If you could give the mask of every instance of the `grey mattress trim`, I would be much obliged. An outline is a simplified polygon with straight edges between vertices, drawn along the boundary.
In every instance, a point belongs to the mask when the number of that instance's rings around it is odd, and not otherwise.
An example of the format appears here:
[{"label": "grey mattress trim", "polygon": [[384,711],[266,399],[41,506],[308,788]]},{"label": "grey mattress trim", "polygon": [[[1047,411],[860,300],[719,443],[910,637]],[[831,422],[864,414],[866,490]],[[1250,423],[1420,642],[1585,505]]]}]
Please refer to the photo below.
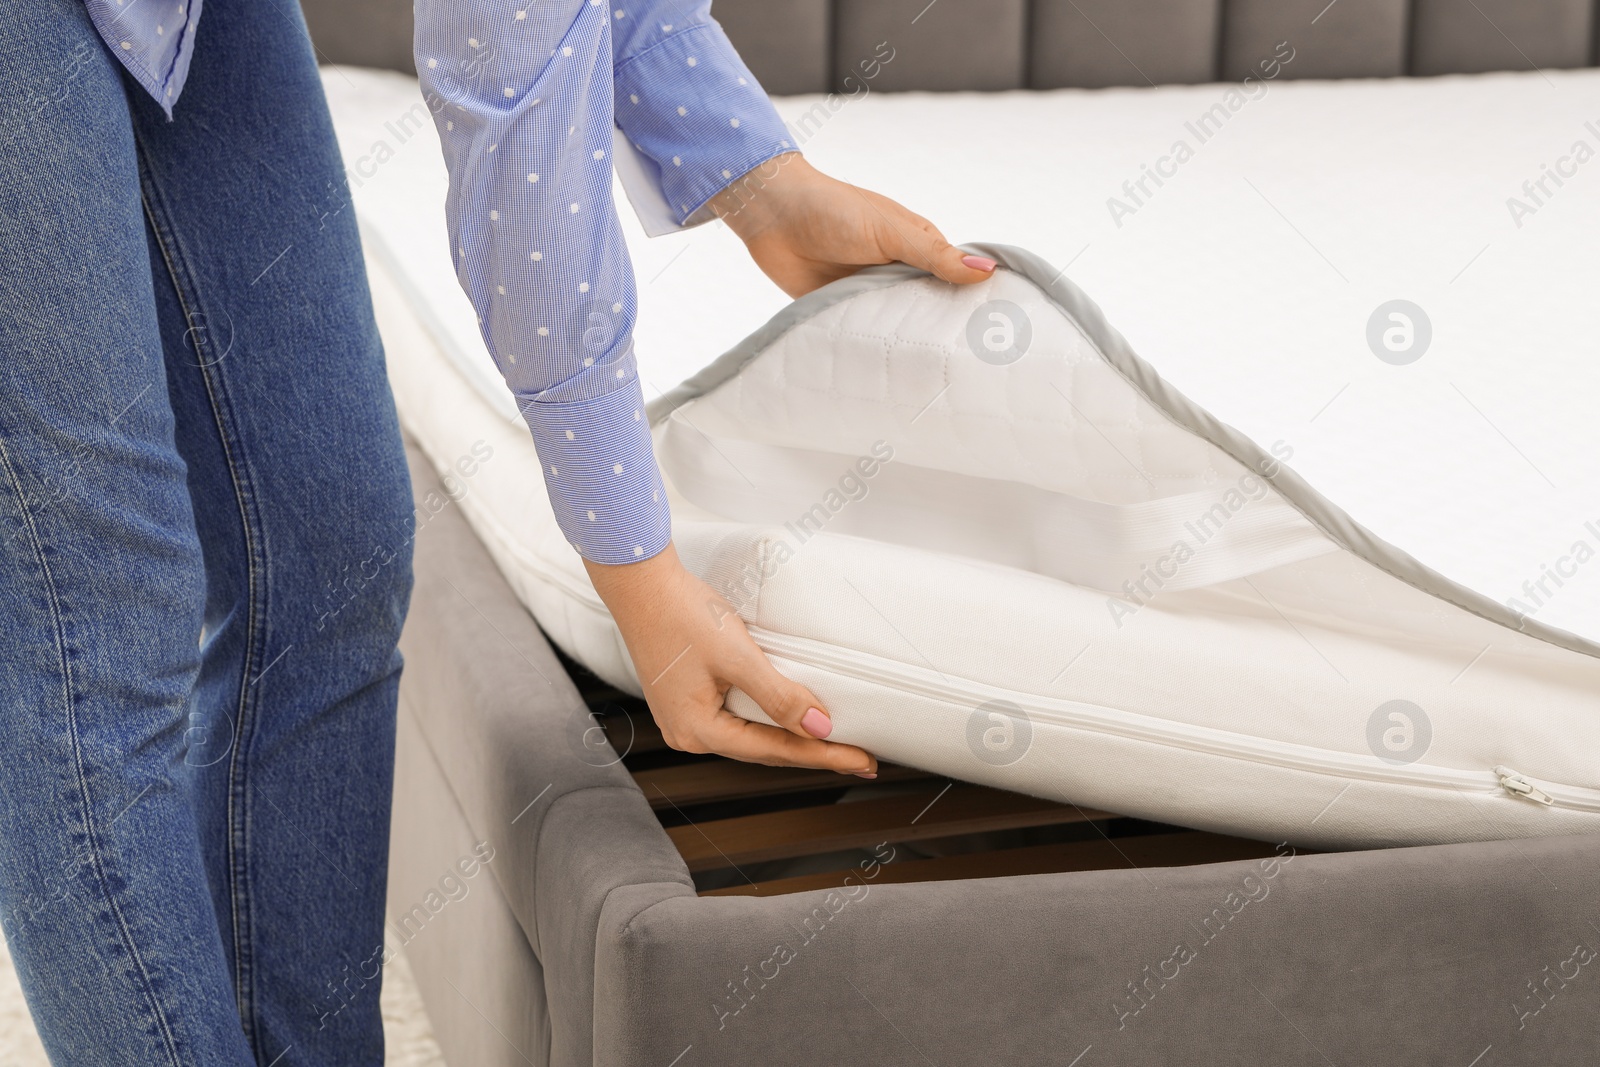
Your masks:
[{"label": "grey mattress trim", "polygon": [[[1600,643],[1516,613],[1508,607],[1443,575],[1371,532],[1249,437],[1211,415],[1169,384],[1133,350],[1086,294],[1036,254],[1013,246],[979,242],[962,248],[991,258],[1031,282],[1066,314],[1089,343],[1132,387],[1176,425],[1204,439],[1268,480],[1284,498],[1332,541],[1407,584],[1494,623],[1575,652],[1600,658]],[[791,303],[755,332],[681,384],[650,403],[646,409],[654,426],[677,408],[728,381],[791,328],[830,307],[864,293],[927,275],[924,271],[901,264],[869,268],[814,291]]]}]

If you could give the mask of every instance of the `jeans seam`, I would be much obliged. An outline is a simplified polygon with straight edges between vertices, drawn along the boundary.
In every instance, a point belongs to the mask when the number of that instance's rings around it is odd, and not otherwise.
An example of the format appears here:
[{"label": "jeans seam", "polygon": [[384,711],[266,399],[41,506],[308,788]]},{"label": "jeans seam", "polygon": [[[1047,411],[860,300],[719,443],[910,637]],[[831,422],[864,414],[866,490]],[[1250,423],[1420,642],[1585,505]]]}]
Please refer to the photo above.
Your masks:
[{"label": "jeans seam", "polygon": [[[246,752],[253,738],[255,719],[250,678],[254,665],[264,656],[259,646],[265,636],[265,560],[260,548],[259,525],[254,519],[254,495],[230,436],[230,420],[225,416],[226,388],[196,344],[199,365],[240,514],[247,564],[247,625],[237,706],[238,734],[229,763],[227,838],[229,898],[234,954],[236,1005],[251,1046],[260,1048],[253,978],[254,956],[248,937],[250,902],[247,865],[250,815]],[[141,150],[140,167],[144,207],[175,294],[189,324],[200,302],[180,242],[166,221],[163,198]]]},{"label": "jeans seam", "polygon": [[78,790],[85,835],[88,839],[88,855],[92,858],[95,879],[104,900],[115,918],[120,939],[137,972],[149,1007],[157,1020],[170,1065],[182,1067],[175,1037],[118,900],[109,887],[95,824],[77,725],[70,657],[67,653],[64,615],[54,577],[20,479],[4,441],[0,438],[0,468],[16,493],[30,548],[41,572],[53,629],[53,639],[62,674],[62,696],[73,760],[73,778]]}]

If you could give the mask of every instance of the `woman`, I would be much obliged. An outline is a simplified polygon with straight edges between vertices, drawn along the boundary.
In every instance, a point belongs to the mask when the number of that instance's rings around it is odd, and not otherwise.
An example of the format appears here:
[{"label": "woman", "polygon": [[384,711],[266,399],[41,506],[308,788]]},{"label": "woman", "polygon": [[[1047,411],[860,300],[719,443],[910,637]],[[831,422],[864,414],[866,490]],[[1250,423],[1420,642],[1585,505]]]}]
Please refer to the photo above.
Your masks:
[{"label": "woman", "polygon": [[[7,645],[0,659],[0,919],[45,1045],[56,1064],[378,1065],[383,1057],[377,998],[400,628],[410,588],[408,543],[412,520],[408,480],[344,179],[309,42],[294,4],[189,0],[24,0],[0,6],[0,72],[14,99],[0,116],[0,611]],[[608,392],[551,355],[510,362],[551,326],[528,315],[590,314],[570,290],[517,289],[518,308],[495,303],[473,282],[497,356],[523,399],[568,410],[567,429],[597,431],[594,455],[635,475],[597,536],[573,533],[627,635],[657,712],[675,742],[752,758],[866,771],[866,754],[789,732],[739,728],[717,710],[723,686],[744,684],[786,723],[825,732],[815,700],[774,673],[738,628],[702,625],[704,592],[671,556],[643,431],[622,418],[637,392],[625,346],[583,355],[619,383]],[[544,201],[492,202],[508,180],[493,154],[549,144],[549,113],[579,118],[589,165],[609,116],[615,7],[541,0],[540,5],[421,6],[419,42],[457,63],[477,17],[499,49],[441,97],[483,131],[499,119],[473,112],[500,91],[501,109],[528,115],[497,148],[477,137],[464,149],[440,114],[456,177],[451,209],[467,279],[515,281],[489,228],[503,221],[544,237],[523,211]],[[772,275],[794,293],[867,263],[905,257],[958,281],[979,276],[903,209],[820,178],[798,163],[770,181],[767,199],[731,220]],[[592,272],[591,288],[631,326],[631,289],[604,182],[568,150],[539,156],[563,191],[583,177],[585,198],[550,244]],[[689,25],[719,49],[695,56],[705,71],[738,69],[701,4],[639,9],[656,29],[614,41],[636,59]],[[586,74],[555,79],[548,112],[504,90],[546,83],[555,57],[582,59]],[[755,159],[696,135],[697,180]],[[593,501],[546,474],[569,527]],[[778,129],[752,94],[751,123]],[[590,452],[545,452],[597,469]],[[556,420],[529,418],[546,447]]]}]

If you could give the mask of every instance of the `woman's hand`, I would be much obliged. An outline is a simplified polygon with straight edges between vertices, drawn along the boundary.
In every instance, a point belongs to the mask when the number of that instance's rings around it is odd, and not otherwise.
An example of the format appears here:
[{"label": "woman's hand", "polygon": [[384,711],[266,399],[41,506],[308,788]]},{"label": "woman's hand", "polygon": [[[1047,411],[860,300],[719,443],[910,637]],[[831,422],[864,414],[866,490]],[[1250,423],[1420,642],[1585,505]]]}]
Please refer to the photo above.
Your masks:
[{"label": "woman's hand", "polygon": [[[650,560],[622,565],[585,564],[593,583],[618,624],[663,737],[672,748],[693,753],[712,752],[748,762],[818,768],[875,778],[877,761],[860,748],[824,741],[833,726],[820,701],[805,687],[782,676],[753,641],[730,603],[684,569],[672,545]],[[750,696],[780,728],[744,720],[723,708],[724,696],[734,686]]]},{"label": "woman's hand", "polygon": [[835,180],[814,169],[798,152],[778,156],[733,182],[710,202],[713,211],[741,237],[758,266],[791,297],[797,297],[870,265],[901,261],[953,283],[970,284],[990,277],[995,265],[991,259],[967,255],[950,244],[932,223],[884,196]]},{"label": "woman's hand", "polygon": [[[585,562],[591,580],[619,626],[653,714],[671,748],[694,753],[712,752],[749,762],[828,769],[875,778],[877,761],[860,748],[825,741],[833,725],[820,701],[807,688],[781,675],[751,638],[731,604],[685,570],[671,545],[649,561],[611,566]],[[960,285],[990,277],[995,262],[954,249],[933,224],[891,200],[825,176],[794,152],[774,159],[732,183],[710,203],[714,211],[741,237],[759,267],[793,298],[870,265],[901,261]],[[735,686],[751,697],[779,727],[746,721],[722,708],[726,692]]]}]

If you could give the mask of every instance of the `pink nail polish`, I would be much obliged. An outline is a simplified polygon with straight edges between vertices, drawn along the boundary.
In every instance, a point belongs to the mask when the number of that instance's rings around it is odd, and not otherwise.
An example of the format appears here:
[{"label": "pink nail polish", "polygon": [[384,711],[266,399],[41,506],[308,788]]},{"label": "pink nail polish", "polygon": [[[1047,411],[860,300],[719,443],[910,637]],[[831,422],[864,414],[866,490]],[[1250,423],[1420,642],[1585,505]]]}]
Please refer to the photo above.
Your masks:
[{"label": "pink nail polish", "polygon": [[817,708],[809,708],[800,720],[800,724],[805,731],[814,737],[821,739],[825,739],[830,735],[832,728],[831,720],[827,715]]},{"label": "pink nail polish", "polygon": [[867,779],[875,779],[879,776],[873,772],[854,772],[855,776]]},{"label": "pink nail polish", "polygon": [[963,256],[962,262],[966,267],[986,272],[993,271],[997,265],[997,261],[984,257],[973,255]]}]

